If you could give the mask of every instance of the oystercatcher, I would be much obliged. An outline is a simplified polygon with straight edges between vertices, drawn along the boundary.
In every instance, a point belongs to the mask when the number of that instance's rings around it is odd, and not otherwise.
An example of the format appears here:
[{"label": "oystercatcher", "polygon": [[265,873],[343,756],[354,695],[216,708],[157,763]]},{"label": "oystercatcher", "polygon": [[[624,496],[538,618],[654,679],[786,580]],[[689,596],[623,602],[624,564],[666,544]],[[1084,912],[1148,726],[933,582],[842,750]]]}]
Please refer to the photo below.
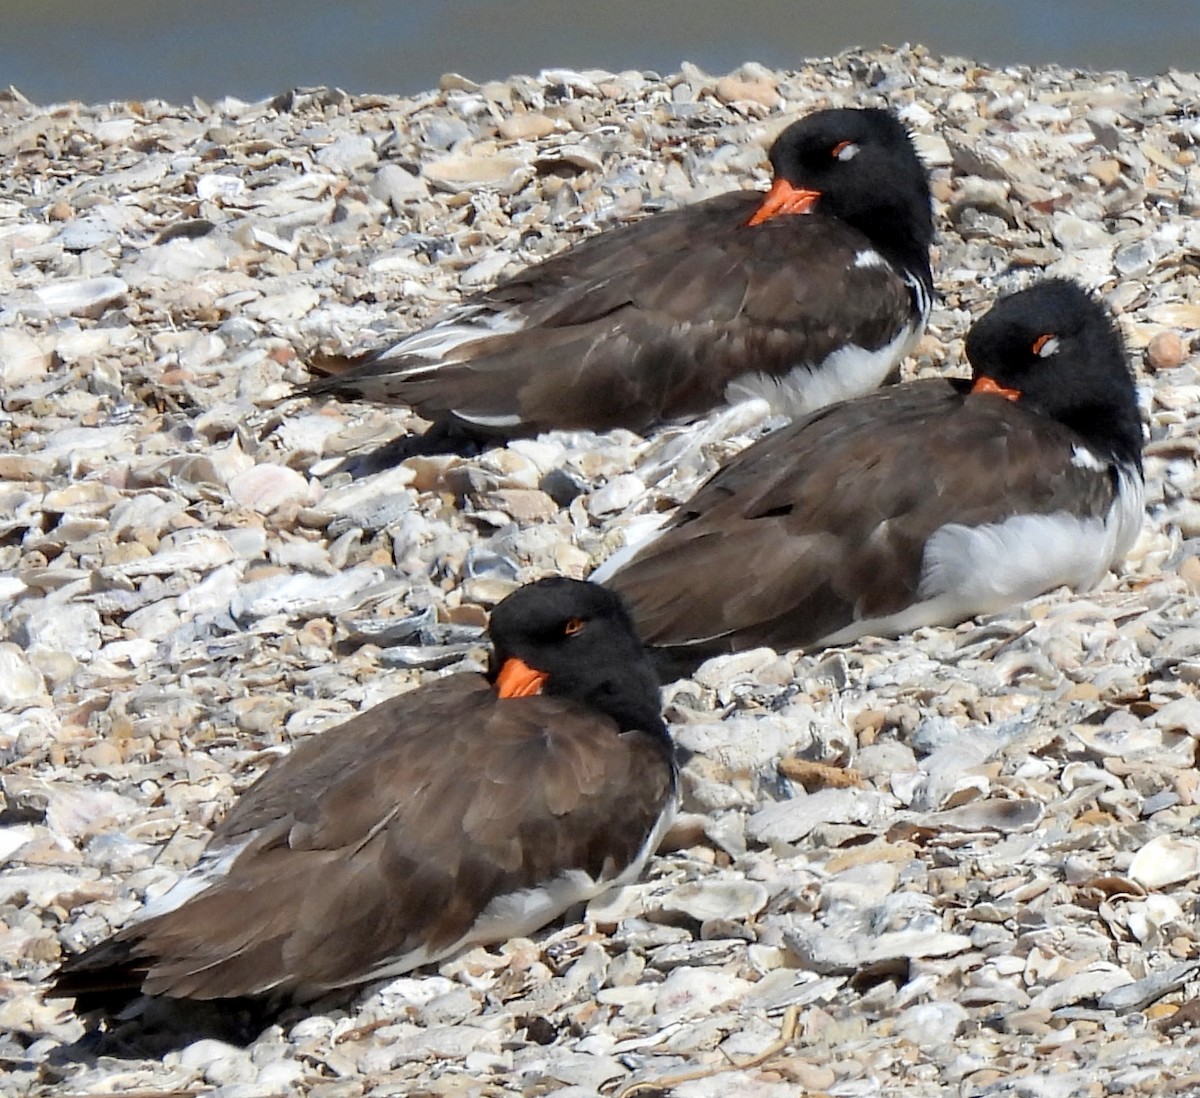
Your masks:
[{"label": "oystercatcher", "polygon": [[670,824],[676,800],[676,766],[660,710],[657,680],[618,596],[590,583],[554,577],[520,589],[494,609],[490,630],[494,648],[489,674],[457,673],[391,699],[336,728],[306,740],[253,784],[219,825],[195,869],[115,936],[66,961],[55,975],[52,996],[74,996],[81,1011],[136,993],[196,1000],[253,997],[303,1001],[320,993],[402,973],[470,945],[529,934],[577,903],[636,877]]},{"label": "oystercatcher", "polygon": [[912,349],[923,331],[933,294],[929,261],[932,227],[927,176],[902,122],[883,109],[831,109],[812,114],[784,129],[770,151],[775,180],[768,193],[740,190],[604,232],[520,273],[451,309],[432,325],[334,375],[310,382],[304,391],[408,405],[437,423],[439,432],[503,438],[562,428],[642,430],[661,422],[692,419],[730,401],[762,396],[777,413],[795,416],[878,387]]},{"label": "oystercatcher", "polygon": [[1006,608],[1062,584],[1085,590],[1126,556],[1143,519],[1142,431],[1134,384],[1119,334],[1101,304],[1072,282],[1050,279],[1001,300],[972,327],[965,344],[973,381],[921,380],[834,405],[754,443],[715,474],[652,540],[597,576],[627,599],[639,632],[670,671],[685,670],[711,655],[762,645],[783,649],[846,644],[865,634],[891,636],[926,625],[949,624]]}]

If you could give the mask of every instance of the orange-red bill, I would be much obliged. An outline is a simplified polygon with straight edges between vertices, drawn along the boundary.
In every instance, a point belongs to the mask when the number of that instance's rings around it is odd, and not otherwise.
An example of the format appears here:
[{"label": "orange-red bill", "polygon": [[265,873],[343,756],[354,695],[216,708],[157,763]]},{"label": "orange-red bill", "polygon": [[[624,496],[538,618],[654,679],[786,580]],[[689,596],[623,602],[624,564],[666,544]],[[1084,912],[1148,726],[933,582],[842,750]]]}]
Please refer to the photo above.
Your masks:
[{"label": "orange-red bill", "polygon": [[988,393],[997,394],[1011,401],[1018,401],[1022,395],[1021,391],[1017,389],[1006,389],[989,377],[981,376],[975,380],[971,390],[971,394]]},{"label": "orange-red bill", "polygon": [[495,680],[495,685],[500,698],[526,697],[539,694],[549,676],[545,673],[535,670],[518,658],[510,657],[503,664]]},{"label": "orange-red bill", "polygon": [[759,207],[747,222],[747,226],[754,226],[774,217],[784,215],[804,214],[810,211],[817,200],[821,195],[819,191],[798,189],[782,178],[776,178]]}]

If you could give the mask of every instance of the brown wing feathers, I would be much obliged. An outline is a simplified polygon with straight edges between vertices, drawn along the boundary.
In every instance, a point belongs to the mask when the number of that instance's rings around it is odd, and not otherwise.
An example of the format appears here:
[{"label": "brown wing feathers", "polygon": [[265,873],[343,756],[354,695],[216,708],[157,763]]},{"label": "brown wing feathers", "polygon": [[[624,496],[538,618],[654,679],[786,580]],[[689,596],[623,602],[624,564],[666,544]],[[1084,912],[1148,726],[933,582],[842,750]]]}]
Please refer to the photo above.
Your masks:
[{"label": "brown wing feathers", "polygon": [[789,216],[745,232],[738,228],[762,197],[754,192],[734,193],[596,237],[473,300],[486,311],[515,308],[523,327],[509,333],[489,333],[459,346],[433,371],[427,359],[385,352],[308,387],[310,392],[340,392],[410,404],[426,416],[520,416],[523,432],[569,427],[644,429],[662,420],[700,415],[723,402],[728,383],[748,370],[779,376],[801,363],[816,365],[848,340],[871,350],[889,342],[910,304],[909,292],[898,272],[885,266],[854,266],[854,258],[867,245],[860,233],[833,219]]},{"label": "brown wing feathers", "polygon": [[[1112,502],[1111,485],[1071,462],[1073,439],[1068,429],[1005,401],[965,398],[949,383],[917,382],[830,408],[763,440],[724,467],[682,509],[674,523],[608,583],[631,601],[643,636],[651,646],[694,643],[698,655],[764,644],[787,648],[809,645],[855,621],[896,613],[917,597],[926,542],[948,520],[972,526],[999,521],[1019,513],[1048,514],[1065,508],[1100,518]],[[702,574],[708,598],[695,600],[692,584]]]},{"label": "brown wing feathers", "polygon": [[[304,991],[294,974],[303,971],[307,986],[336,986],[423,946],[432,955],[460,940],[492,898],[548,881],[572,868],[597,876],[630,865],[671,792],[660,748],[640,733],[596,735],[596,715],[563,698],[533,697],[496,706],[491,688],[481,677],[457,676],[399,698],[297,748],[300,766],[276,767],[248,792],[214,836],[214,845],[233,842],[267,824],[226,877],[182,907],[126,929],[118,940],[148,975],[142,984],[148,993],[203,998]],[[395,735],[410,722],[420,723],[416,736]],[[611,821],[632,814],[630,829],[611,827]],[[463,768],[444,766],[447,758],[464,760]],[[75,985],[64,979],[58,989],[69,994]],[[79,970],[75,984],[85,986],[87,971]]]}]

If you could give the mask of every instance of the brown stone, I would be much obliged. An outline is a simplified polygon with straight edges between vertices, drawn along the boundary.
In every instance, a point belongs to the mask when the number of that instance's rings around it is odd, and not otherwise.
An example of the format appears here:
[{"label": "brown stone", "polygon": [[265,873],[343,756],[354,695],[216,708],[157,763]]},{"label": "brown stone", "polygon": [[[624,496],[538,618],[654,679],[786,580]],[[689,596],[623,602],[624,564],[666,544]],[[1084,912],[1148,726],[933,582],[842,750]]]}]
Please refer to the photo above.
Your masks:
[{"label": "brown stone", "polygon": [[1091,174],[1105,187],[1111,186],[1119,180],[1121,172],[1119,161],[1107,158],[1096,161],[1090,165]]},{"label": "brown stone", "polygon": [[1155,371],[1179,368],[1184,360],[1185,352],[1183,342],[1178,333],[1168,330],[1156,334],[1147,345],[1145,356],[1146,365]]},{"label": "brown stone", "polygon": [[1193,594],[1200,594],[1200,558],[1193,556],[1189,556],[1178,566],[1178,573]]},{"label": "brown stone", "polygon": [[536,139],[546,136],[555,131],[556,127],[554,120],[543,114],[532,112],[519,112],[502,119],[498,126],[499,134],[507,140]]},{"label": "brown stone", "polygon": [[778,106],[780,99],[775,82],[765,79],[748,79],[726,75],[717,81],[715,89],[716,97],[722,102],[728,104],[740,101],[756,102],[770,109]]},{"label": "brown stone", "polygon": [[845,788],[862,785],[861,776],[856,770],[833,766],[797,757],[789,757],[781,760],[778,765],[779,772],[790,780],[798,782],[809,793],[825,788]]}]

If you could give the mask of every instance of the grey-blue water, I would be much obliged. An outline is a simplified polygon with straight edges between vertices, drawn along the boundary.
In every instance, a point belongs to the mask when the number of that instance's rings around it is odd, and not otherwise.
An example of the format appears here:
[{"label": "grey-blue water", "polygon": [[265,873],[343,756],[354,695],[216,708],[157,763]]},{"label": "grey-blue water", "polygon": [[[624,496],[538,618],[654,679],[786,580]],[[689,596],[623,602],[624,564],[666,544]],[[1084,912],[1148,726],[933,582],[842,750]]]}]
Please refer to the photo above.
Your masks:
[{"label": "grey-blue water", "polygon": [[1200,0],[726,0],[463,0],[0,0],[0,85],[13,84],[37,102],[158,97],[176,101],[230,94],[253,100],[294,86],[332,84],[353,92],[408,93],[434,86],[440,73],[454,70],[480,80],[557,66],[672,71],[685,59],[720,74],[749,59],[784,68],[847,48],[920,42],[939,54],[956,54],[995,64],[1052,62],[1081,68],[1120,68],[1139,74],[1200,67]]}]

